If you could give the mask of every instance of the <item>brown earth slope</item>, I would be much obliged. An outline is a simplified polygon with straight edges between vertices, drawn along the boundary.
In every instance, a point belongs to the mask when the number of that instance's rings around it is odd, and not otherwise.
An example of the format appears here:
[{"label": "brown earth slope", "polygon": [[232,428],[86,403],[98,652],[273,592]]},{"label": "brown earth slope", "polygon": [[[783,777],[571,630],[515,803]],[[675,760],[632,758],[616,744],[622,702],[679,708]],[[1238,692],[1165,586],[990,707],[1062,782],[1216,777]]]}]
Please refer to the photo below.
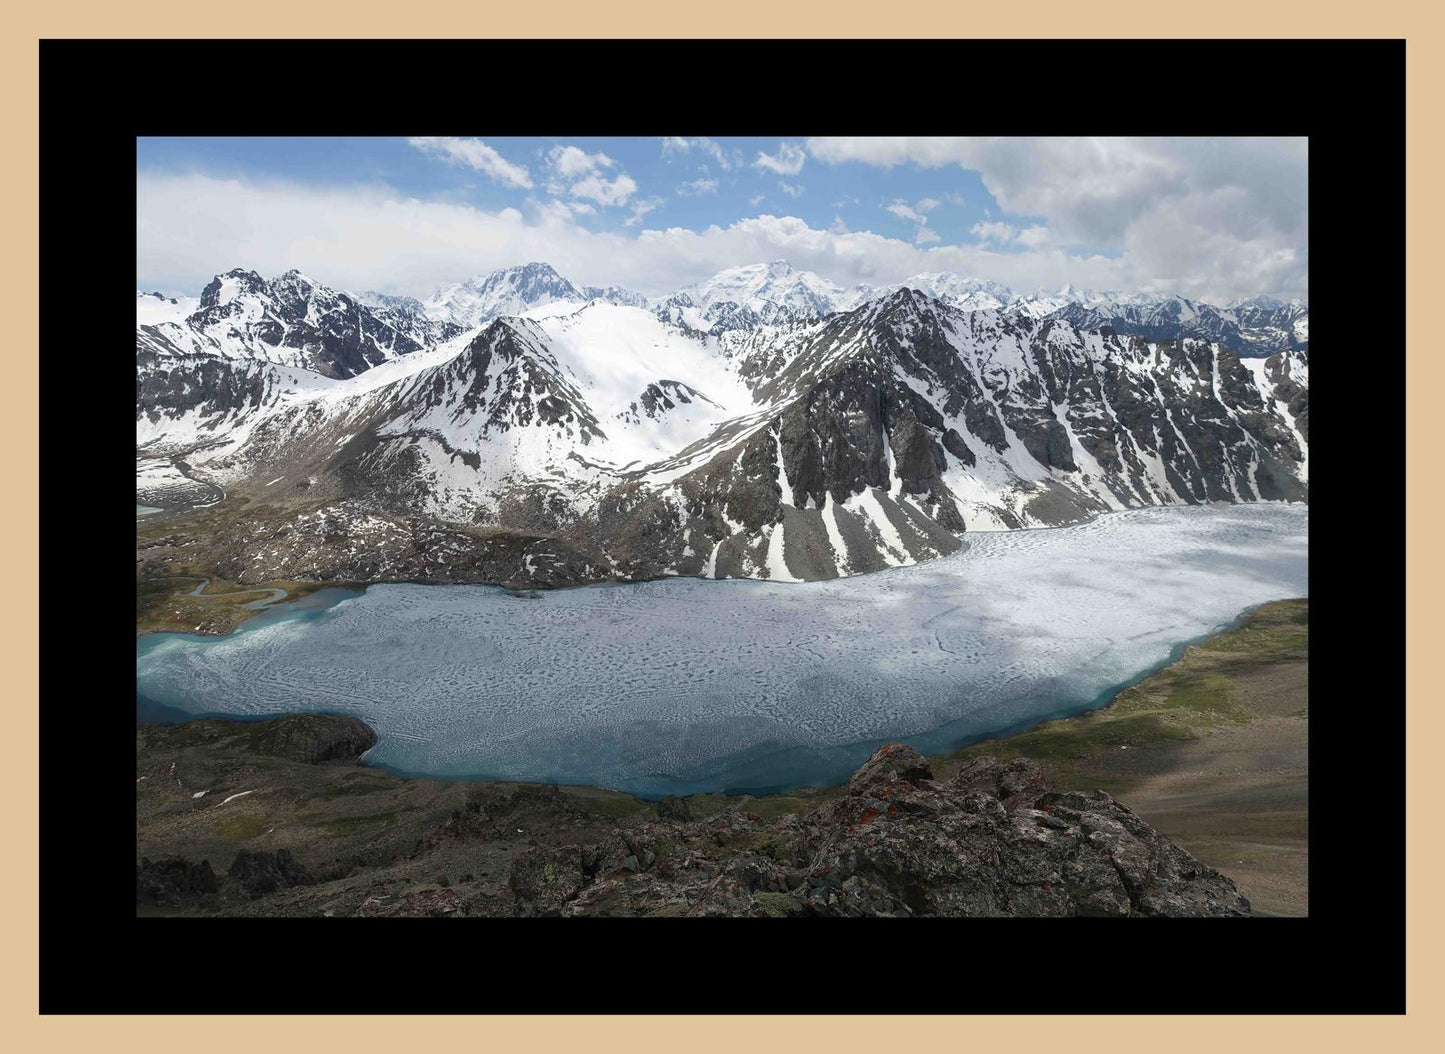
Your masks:
[{"label": "brown earth slope", "polygon": [[980,756],[1026,757],[1041,763],[1060,785],[1100,788],[1122,799],[1164,833],[1201,860],[1231,877],[1261,915],[1307,915],[1308,907],[1308,599],[1268,603],[1251,614],[1240,626],[1189,648],[1179,662],[1121,694],[1104,710],[1047,724],[1011,738],[971,746],[940,765],[940,771]]},{"label": "brown earth slope", "polygon": [[815,795],[763,799],[670,798],[654,805],[620,794],[576,788],[400,779],[356,765],[355,758],[375,737],[356,719],[300,715],[264,722],[199,721],[167,728],[140,728],[137,734],[137,909],[140,914],[275,915],[561,915],[892,916],[1247,915],[1250,907],[1231,882],[1161,836],[1140,817],[1102,792],[1054,793],[1036,764],[980,760],[936,779],[927,761],[905,746],[885,746],[842,788]]}]

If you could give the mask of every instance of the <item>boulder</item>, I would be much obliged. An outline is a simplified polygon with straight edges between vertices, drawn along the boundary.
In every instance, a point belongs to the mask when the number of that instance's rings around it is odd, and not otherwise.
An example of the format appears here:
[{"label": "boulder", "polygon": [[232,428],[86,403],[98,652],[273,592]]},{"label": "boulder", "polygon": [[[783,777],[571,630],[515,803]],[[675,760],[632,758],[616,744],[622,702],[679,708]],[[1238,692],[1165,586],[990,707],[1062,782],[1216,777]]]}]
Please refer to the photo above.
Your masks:
[{"label": "boulder", "polygon": [[197,864],[180,857],[175,857],[153,862],[144,858],[137,866],[137,903],[182,907],[215,894],[218,887],[217,878],[208,861],[204,860]]},{"label": "boulder", "polygon": [[289,850],[281,849],[275,852],[253,851],[242,849],[237,855],[228,871],[229,876],[238,883],[246,896],[255,897],[266,895],[291,886],[311,884],[314,880],[306,868],[296,861]]}]

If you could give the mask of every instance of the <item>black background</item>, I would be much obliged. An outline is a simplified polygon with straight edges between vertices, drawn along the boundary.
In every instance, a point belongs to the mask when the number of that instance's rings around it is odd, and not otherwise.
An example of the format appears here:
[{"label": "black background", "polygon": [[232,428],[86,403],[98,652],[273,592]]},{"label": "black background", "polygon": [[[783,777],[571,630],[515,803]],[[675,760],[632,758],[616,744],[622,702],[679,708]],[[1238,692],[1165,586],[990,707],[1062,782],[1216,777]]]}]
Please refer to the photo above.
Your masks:
[{"label": "black background", "polygon": [[[803,1012],[807,1013],[1394,1012],[1404,1011],[1404,191],[1405,47],[1403,41],[933,41],[525,41],[485,42],[41,41],[41,1012]],[[1309,135],[1313,345],[1326,359],[1313,379],[1313,576],[1309,919],[1120,921],[1007,919],[826,924],[728,919],[625,924],[603,920],[136,919],[131,887],[134,850],[130,641],[132,451],[130,405],[136,135],[229,135],[954,135]],[[252,261],[216,260],[217,272]]]}]

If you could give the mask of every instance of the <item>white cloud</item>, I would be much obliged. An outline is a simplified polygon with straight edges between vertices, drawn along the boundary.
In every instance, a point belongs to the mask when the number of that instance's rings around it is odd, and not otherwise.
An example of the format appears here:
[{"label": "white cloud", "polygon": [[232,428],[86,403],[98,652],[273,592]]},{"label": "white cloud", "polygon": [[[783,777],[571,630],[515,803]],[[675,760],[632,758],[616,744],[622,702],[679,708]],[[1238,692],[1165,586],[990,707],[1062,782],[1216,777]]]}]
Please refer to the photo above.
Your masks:
[{"label": "white cloud", "polygon": [[767,170],[780,175],[796,176],[805,164],[807,154],[802,145],[793,143],[781,142],[775,156],[760,151],[757,158],[753,163],[754,167]]},{"label": "white cloud", "polygon": [[970,228],[970,232],[976,236],[980,241],[1004,244],[1013,241],[1017,233],[1016,227],[1001,221],[977,222]]},{"label": "white cloud", "polygon": [[1017,232],[1015,239],[1016,243],[1027,248],[1038,248],[1052,243],[1053,239],[1052,234],[1047,227],[1040,225],[1033,225]]},{"label": "white cloud", "polygon": [[606,207],[624,205],[638,189],[636,182],[625,172],[610,181],[598,175],[591,175],[572,185],[569,192],[573,197],[593,200]]},{"label": "white cloud", "polygon": [[937,231],[927,226],[928,222],[927,214],[942,204],[936,199],[925,197],[911,205],[903,199],[896,199],[883,207],[886,211],[903,220],[918,224],[913,243],[920,246],[940,242],[942,238]]},{"label": "white cloud", "polygon": [[553,146],[547,155],[549,166],[561,176],[565,178],[574,178],[586,175],[600,168],[611,168],[616,162],[605,153],[589,154],[576,146],[568,145]]},{"label": "white cloud", "polygon": [[[511,207],[492,212],[456,202],[421,201],[380,186],[320,186],[141,172],[137,181],[137,276],[144,287],[195,295],[214,274],[242,265],[272,276],[294,267],[335,286],[424,296],[461,277],[530,260],[546,260],[580,284],[625,285],[651,295],[669,292],[727,267],[782,258],[843,285],[895,282],[924,271],[947,271],[993,279],[1024,290],[1072,283],[1084,287],[1177,291],[1216,302],[1261,292],[1294,295],[1285,282],[1301,265],[1287,253],[1262,252],[1234,261],[1220,255],[1223,247],[1239,243],[1236,234],[1217,232],[1218,216],[1237,205],[1227,194],[1178,214],[1157,213],[1150,221],[1176,233],[1183,227],[1193,239],[1173,237],[1174,255],[1164,255],[1149,224],[1138,225],[1120,257],[1077,254],[1054,244],[1031,250],[1017,243],[1003,253],[981,245],[917,244],[864,231],[813,228],[800,218],[764,214],[723,227],[642,229],[642,218],[662,203],[657,197],[629,202],[633,217],[625,230],[589,230],[559,201],[524,213]],[[1139,254],[1148,255],[1153,270],[1140,269]]]},{"label": "white cloud", "polygon": [[440,137],[412,137],[408,139],[410,145],[424,153],[439,157],[451,164],[465,165],[483,173],[498,182],[510,187],[529,189],[533,184],[528,168],[508,161],[494,149],[481,140],[474,138]]},{"label": "white cloud", "polygon": [[1010,244],[1025,248],[1036,249],[1053,244],[1055,240],[1051,231],[1044,225],[1032,225],[1025,228],[1019,228],[1005,222],[993,220],[974,224],[970,230],[980,241],[1002,246]]},{"label": "white cloud", "polygon": [[605,153],[590,154],[574,145],[556,145],[546,155],[548,169],[553,175],[545,187],[553,196],[590,200],[604,207],[624,206],[639,187],[626,172],[619,172],[615,178],[609,179],[602,173],[617,166],[617,162]]},{"label": "white cloud", "polygon": [[885,210],[902,219],[921,224],[925,224],[927,220],[927,214],[940,206],[941,202],[933,198],[925,197],[910,205],[904,199],[896,199],[884,206]]},{"label": "white cloud", "polygon": [[1054,244],[1079,250],[1119,252],[1140,286],[1169,289],[1191,295],[1249,294],[1248,289],[1301,296],[1308,288],[1307,140],[1298,138],[813,138],[806,143],[811,157],[828,164],[856,162],[887,169],[906,163],[930,169],[954,164],[975,172],[1007,215],[1043,220],[1014,233],[1015,246],[1038,249]]},{"label": "white cloud", "polygon": [[700,178],[695,180],[680,184],[676,189],[676,193],[681,196],[693,196],[707,194],[716,194],[719,183],[717,179],[707,178]]},{"label": "white cloud", "polygon": [[750,206],[755,207],[764,200],[765,194],[760,193],[750,199]]},{"label": "white cloud", "polygon": [[779,188],[791,197],[795,199],[801,196],[804,192],[804,188],[800,185],[796,185],[790,184],[784,181],[779,181]]},{"label": "white cloud", "polygon": [[921,224],[926,222],[926,217],[903,200],[895,200],[883,208],[887,211],[901,219]]},{"label": "white cloud", "polygon": [[720,144],[711,139],[704,137],[689,139],[685,137],[665,137],[662,141],[662,157],[670,157],[680,154],[688,154],[695,150],[711,158],[725,171],[741,165],[742,157],[736,150],[729,152]]},{"label": "white cloud", "polygon": [[645,215],[659,207],[664,201],[660,198],[654,197],[633,203],[629,217],[624,222],[626,226],[634,226],[640,223]]}]

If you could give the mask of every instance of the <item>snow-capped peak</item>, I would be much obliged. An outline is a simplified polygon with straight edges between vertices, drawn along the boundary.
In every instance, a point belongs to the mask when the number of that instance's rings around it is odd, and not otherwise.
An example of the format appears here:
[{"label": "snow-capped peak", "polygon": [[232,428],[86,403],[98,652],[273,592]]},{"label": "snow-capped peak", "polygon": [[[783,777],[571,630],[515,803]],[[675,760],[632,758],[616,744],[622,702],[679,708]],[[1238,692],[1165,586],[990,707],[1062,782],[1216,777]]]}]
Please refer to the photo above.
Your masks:
[{"label": "snow-capped peak", "polygon": [[777,260],[767,264],[759,263],[726,269],[699,283],[680,291],[705,313],[711,315],[714,309],[726,305],[735,305],[770,320],[768,316],[780,308],[794,315],[822,316],[841,309],[852,302],[849,293],[830,281],[812,272],[795,270],[786,260]]},{"label": "snow-capped peak", "polygon": [[521,315],[532,309],[555,303],[574,303],[579,306],[593,300],[642,305],[646,301],[640,295],[619,287],[580,287],[561,275],[546,262],[533,262],[528,264],[500,269],[442,288],[423,304],[426,313],[430,318],[454,323],[464,328],[473,328],[500,315]]}]

